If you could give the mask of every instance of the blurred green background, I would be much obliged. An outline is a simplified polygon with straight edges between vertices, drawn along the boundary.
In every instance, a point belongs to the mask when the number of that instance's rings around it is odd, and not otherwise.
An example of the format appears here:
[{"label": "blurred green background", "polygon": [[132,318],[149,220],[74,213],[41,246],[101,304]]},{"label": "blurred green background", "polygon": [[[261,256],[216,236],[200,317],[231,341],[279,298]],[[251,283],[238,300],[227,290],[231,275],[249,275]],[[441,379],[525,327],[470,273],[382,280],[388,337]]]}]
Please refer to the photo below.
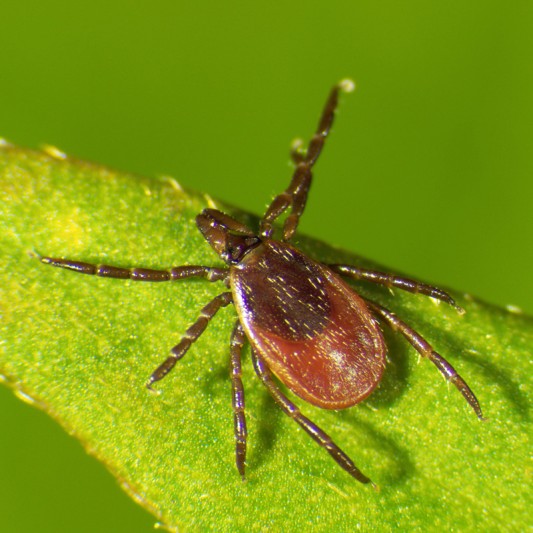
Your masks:
[{"label": "blurred green background", "polygon": [[[0,17],[0,135],[21,146],[55,145],[70,155],[145,175],[170,174],[182,184],[257,213],[289,182],[288,147],[293,137],[311,135],[330,86],[345,76],[356,79],[357,93],[344,97],[335,130],[318,166],[308,208],[300,226],[302,231],[419,278],[467,292],[499,305],[512,304],[533,313],[533,236],[531,206],[533,195],[533,3],[523,0],[507,3],[491,1],[403,2],[306,1],[261,3],[156,1],[148,2],[3,1]],[[3,531],[150,532],[155,519],[127,498],[107,471],[43,414],[19,402],[9,390],[0,387],[0,513]]]}]

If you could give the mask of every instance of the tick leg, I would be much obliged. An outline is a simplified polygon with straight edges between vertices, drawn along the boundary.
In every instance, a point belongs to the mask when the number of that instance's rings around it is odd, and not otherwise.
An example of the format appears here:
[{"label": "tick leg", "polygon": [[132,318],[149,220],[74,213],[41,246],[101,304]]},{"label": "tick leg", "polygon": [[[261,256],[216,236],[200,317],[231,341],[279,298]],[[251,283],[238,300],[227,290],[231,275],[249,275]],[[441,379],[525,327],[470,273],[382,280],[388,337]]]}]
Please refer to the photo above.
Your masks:
[{"label": "tick leg", "polygon": [[200,336],[204,331],[210,321],[219,310],[232,302],[232,293],[226,292],[217,296],[201,309],[199,317],[193,325],[189,327],[179,343],[171,350],[171,355],[152,373],[146,385],[149,389],[153,383],[162,379],[170,372],[175,365],[177,361],[183,357],[190,347]]},{"label": "tick leg", "polygon": [[444,377],[454,385],[461,393],[468,403],[473,409],[480,420],[484,420],[481,408],[475,395],[462,377],[457,372],[449,362],[433,349],[433,348],[422,336],[397,317],[394,313],[374,302],[365,299],[368,307],[386,321],[392,329],[399,331],[415,349],[420,355],[427,358],[434,364]]},{"label": "tick leg", "polygon": [[451,305],[460,313],[464,313],[464,310],[458,306],[452,297],[444,291],[436,287],[413,280],[388,273],[359,268],[349,265],[332,264],[328,266],[335,272],[353,279],[367,281],[386,286],[390,288],[395,287],[413,293],[418,293],[432,297],[443,301]]},{"label": "tick leg", "polygon": [[254,232],[251,231],[249,227],[242,223],[236,220],[232,217],[216,209],[207,208],[202,211],[202,213],[197,217],[197,221],[202,215],[206,215],[212,219],[214,219],[218,222],[225,226],[229,230],[244,234],[244,235],[255,236]]},{"label": "tick leg", "polygon": [[303,139],[296,139],[291,146],[290,153],[290,157],[293,164],[297,166],[299,164],[305,161],[305,152],[303,148]]},{"label": "tick leg", "polygon": [[101,277],[105,277],[123,279],[131,279],[137,281],[148,281],[152,282],[167,281],[174,281],[191,277],[202,277],[210,281],[214,281],[225,280],[229,274],[229,269],[192,265],[173,267],[167,270],[159,270],[140,268],[124,268],[107,265],[100,265],[65,259],[46,257],[39,258],[43,263],[85,274],[94,275]]},{"label": "tick leg", "polygon": [[360,471],[349,457],[336,445],[328,434],[327,434],[309,419],[303,415],[293,402],[286,397],[275,383],[273,379],[270,371],[259,355],[252,349],[252,358],[255,371],[278,405],[287,415],[295,421],[321,446],[326,449],[335,461],[344,469],[355,478],[362,483],[374,483]]},{"label": "tick leg", "polygon": [[245,479],[245,468],[247,437],[247,429],[245,415],[245,398],[242,380],[241,355],[246,338],[242,326],[238,320],[232,333],[230,344],[231,360],[232,405],[234,416],[234,430],[236,449],[236,465],[243,482]]},{"label": "tick leg", "polygon": [[325,106],[317,129],[309,144],[305,156],[299,151],[299,147],[293,148],[291,156],[296,165],[289,187],[282,193],[275,197],[266,212],[261,222],[259,234],[263,237],[270,237],[273,231],[272,223],[291,206],[291,213],[285,221],[283,231],[283,240],[290,240],[297,228],[300,217],[303,213],[312,179],[312,169],[320,154],[332,125],[340,91],[349,92],[354,89],[354,84],[349,80],[344,80],[332,88]]}]

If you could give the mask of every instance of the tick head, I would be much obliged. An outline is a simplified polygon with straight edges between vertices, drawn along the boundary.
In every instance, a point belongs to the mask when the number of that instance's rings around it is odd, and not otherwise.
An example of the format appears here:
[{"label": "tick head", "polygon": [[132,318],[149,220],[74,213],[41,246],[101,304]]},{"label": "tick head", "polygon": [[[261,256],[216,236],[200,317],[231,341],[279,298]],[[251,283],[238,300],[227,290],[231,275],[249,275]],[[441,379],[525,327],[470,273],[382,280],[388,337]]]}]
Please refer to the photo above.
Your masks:
[{"label": "tick head", "polygon": [[207,241],[216,252],[226,263],[234,265],[239,263],[247,253],[260,244],[261,240],[245,225],[237,221],[228,215],[214,209],[205,209],[196,218],[196,222],[199,229],[202,234]]}]

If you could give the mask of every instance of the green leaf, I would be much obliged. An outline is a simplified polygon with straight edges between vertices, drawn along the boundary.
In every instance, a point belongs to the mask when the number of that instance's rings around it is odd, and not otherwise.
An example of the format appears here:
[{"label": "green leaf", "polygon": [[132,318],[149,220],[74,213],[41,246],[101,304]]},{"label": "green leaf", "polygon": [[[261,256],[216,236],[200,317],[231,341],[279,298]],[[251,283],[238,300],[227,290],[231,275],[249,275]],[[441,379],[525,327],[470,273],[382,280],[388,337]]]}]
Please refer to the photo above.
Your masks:
[{"label": "green leaf", "polygon": [[[325,429],[380,487],[379,493],[356,482],[288,418],[282,414],[257,379],[246,356],[244,373],[249,429],[248,481],[243,484],[235,469],[228,357],[230,332],[237,316],[232,308],[223,309],[171,374],[156,387],[160,394],[150,393],[143,384],[196,317],[201,306],[225,288],[200,280],[153,284],[83,276],[39,263],[37,254],[119,265],[159,268],[184,264],[222,265],[195,227],[194,216],[213,200],[184,190],[171,178],[149,179],[122,173],[52,153],[34,152],[5,145],[0,148],[0,249],[2,254],[0,367],[5,383],[49,413],[112,471],[126,491],[170,529],[205,531],[248,531],[461,530],[525,530],[531,469],[528,463],[528,411],[531,374],[528,362],[533,341],[533,319],[479,302],[468,295],[455,295],[467,312],[463,317],[448,306],[424,297],[360,284],[361,293],[387,306],[419,331],[457,368],[476,393],[489,420],[480,423],[457,390],[445,382],[430,361],[419,361],[415,352],[394,333],[386,332],[390,359],[384,379],[375,393],[359,406],[337,413],[320,410],[297,400],[304,413]],[[371,265],[363,259],[299,236],[299,245],[311,255],[325,261]],[[254,218],[224,206],[248,223]]]}]

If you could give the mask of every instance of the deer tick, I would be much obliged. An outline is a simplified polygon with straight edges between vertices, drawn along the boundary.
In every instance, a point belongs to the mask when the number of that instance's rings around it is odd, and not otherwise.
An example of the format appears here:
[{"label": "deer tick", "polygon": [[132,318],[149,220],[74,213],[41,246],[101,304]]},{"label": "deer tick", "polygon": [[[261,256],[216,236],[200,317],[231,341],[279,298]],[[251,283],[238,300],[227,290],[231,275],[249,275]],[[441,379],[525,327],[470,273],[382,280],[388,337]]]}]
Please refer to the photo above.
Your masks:
[{"label": "deer tick", "polygon": [[[394,287],[441,300],[463,312],[450,295],[438,288],[413,280],[387,273],[341,264],[322,264],[310,258],[290,243],[305,207],[312,179],[312,171],[331,129],[340,91],[353,91],[353,81],[343,80],[331,90],[316,131],[305,151],[295,144],[290,154],[295,168],[289,187],[274,199],[263,216],[257,233],[223,212],[206,208],[195,218],[198,229],[217,254],[228,266],[224,268],[193,265],[180,266],[159,270],[98,265],[65,259],[41,257],[43,263],[91,275],[141,281],[174,281],[195,277],[224,283],[228,290],[217,296],[206,305],[164,362],[150,375],[147,387],[164,378],[205,330],[210,321],[220,309],[233,303],[238,316],[230,340],[230,367],[237,469],[244,481],[247,441],[244,393],[241,368],[241,356],[246,340],[250,345],[255,372],[281,409],[307,432],[345,470],[361,483],[372,483],[330,436],[303,414],[279,387],[274,376],[296,395],[313,405],[326,409],[343,409],[361,402],[377,387],[384,369],[387,349],[378,320],[401,333],[420,355],[429,359],[447,380],[454,384],[481,420],[483,415],[474,393],[449,362],[436,352],[422,336],[386,308],[357,294],[342,277]],[[281,230],[281,240],[272,239],[274,221],[289,209]]]}]

